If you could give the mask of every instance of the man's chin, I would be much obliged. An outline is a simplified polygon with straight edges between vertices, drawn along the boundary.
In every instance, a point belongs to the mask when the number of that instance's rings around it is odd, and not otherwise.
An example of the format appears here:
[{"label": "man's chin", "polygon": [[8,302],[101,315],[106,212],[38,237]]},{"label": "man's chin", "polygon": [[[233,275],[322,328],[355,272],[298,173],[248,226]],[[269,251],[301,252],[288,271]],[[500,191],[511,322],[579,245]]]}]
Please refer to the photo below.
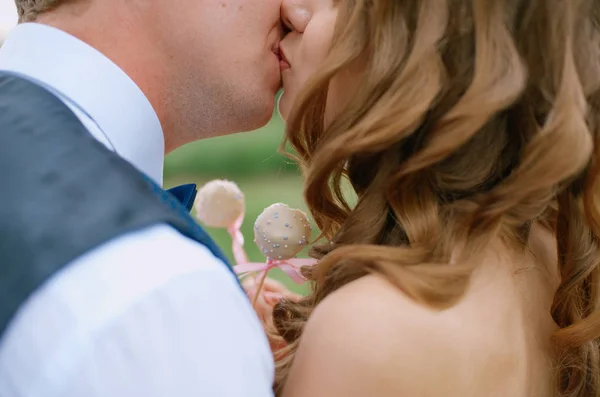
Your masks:
[{"label": "man's chin", "polygon": [[272,106],[269,107],[267,112],[266,110],[261,116],[256,118],[256,122],[252,127],[250,130],[255,130],[263,127],[269,123],[273,116],[273,112],[275,104],[273,100]]},{"label": "man's chin", "polygon": [[[276,99],[275,94],[270,89],[263,87],[260,94],[254,90],[255,95],[248,95],[244,97],[238,95],[238,100],[235,106],[228,109],[227,114],[223,116],[228,118],[227,122],[223,123],[226,127],[224,132],[218,135],[234,134],[240,132],[254,131],[263,127],[272,119],[275,111]],[[246,93],[252,93],[249,89]]]},{"label": "man's chin", "polygon": [[261,108],[255,107],[252,111],[248,112],[247,116],[244,120],[240,120],[237,130],[231,133],[250,131],[254,131],[263,127],[269,123],[273,116],[275,105],[275,98],[272,99],[263,102]]}]

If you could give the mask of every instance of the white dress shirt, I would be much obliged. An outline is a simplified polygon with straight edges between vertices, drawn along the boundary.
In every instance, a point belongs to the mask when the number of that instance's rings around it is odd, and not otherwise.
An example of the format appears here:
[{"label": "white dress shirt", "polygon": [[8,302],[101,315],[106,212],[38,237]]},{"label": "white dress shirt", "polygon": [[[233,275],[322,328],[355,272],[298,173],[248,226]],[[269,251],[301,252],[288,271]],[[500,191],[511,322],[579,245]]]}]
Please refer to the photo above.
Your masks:
[{"label": "white dress shirt", "polygon": [[[203,246],[184,237],[168,225],[161,224],[116,238],[79,257],[33,294],[17,313],[0,343],[0,397],[159,397],[261,397],[272,396],[273,361],[264,332],[249,302],[229,270]],[[150,103],[134,82],[110,60],[85,43],[57,29],[37,24],[23,24],[14,29],[0,50],[0,70],[22,76],[49,89],[73,110],[94,137],[160,184],[162,180],[164,138],[160,123]]]}]

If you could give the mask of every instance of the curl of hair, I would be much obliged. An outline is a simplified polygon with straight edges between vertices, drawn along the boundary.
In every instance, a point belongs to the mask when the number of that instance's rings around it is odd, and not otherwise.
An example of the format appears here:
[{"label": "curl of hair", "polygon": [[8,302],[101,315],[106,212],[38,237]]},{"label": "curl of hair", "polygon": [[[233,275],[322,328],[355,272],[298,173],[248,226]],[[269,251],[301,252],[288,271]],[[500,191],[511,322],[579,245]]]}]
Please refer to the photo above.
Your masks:
[{"label": "curl of hair", "polygon": [[[440,309],[454,305],[464,294],[482,247],[498,236],[524,250],[529,229],[536,221],[555,233],[562,279],[550,311],[560,329],[553,335],[558,357],[557,394],[563,397],[596,397],[600,391],[600,185],[600,3],[595,0],[404,0],[346,0],[339,3],[338,23],[330,52],[321,69],[300,94],[288,119],[287,136],[305,173],[305,200],[327,243],[313,247],[312,255],[321,261],[305,273],[312,280],[313,292],[298,303],[282,301],[274,309],[274,327],[279,338],[287,343],[277,354],[276,392],[280,392],[293,358],[302,330],[313,308],[338,288],[372,272],[380,273],[416,301]],[[325,108],[331,82],[358,63],[363,67],[353,96],[336,116],[326,120]],[[358,199],[351,207],[341,185],[347,177]],[[461,247],[459,258],[454,257],[457,247]]]}]

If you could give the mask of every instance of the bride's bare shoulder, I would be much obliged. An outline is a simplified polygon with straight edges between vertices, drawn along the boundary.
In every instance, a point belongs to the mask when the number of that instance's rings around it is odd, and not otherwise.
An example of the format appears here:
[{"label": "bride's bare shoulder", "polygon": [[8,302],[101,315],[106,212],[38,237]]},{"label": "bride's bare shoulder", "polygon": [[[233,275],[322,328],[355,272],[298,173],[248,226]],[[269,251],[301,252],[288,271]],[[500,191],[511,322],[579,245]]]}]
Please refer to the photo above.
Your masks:
[{"label": "bride's bare shoulder", "polygon": [[413,396],[462,396],[464,379],[463,369],[456,362],[461,354],[461,339],[460,324],[450,316],[446,316],[417,304],[380,277],[369,276],[349,284],[329,296],[316,308],[306,326],[285,391],[284,397],[333,396],[342,395],[347,397],[373,395],[384,397],[402,395]]}]

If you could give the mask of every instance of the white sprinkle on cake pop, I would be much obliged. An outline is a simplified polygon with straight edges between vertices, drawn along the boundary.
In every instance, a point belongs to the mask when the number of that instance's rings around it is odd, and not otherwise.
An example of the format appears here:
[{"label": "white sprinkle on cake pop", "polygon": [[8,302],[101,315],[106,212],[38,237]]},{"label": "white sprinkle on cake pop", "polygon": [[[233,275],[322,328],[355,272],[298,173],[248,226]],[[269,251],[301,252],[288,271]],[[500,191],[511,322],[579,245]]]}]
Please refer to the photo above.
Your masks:
[{"label": "white sprinkle on cake pop", "polygon": [[244,195],[237,185],[233,182],[226,180],[214,180],[209,182],[198,190],[195,202],[196,216],[200,222],[210,227],[226,228],[230,226],[244,213],[245,207],[245,200]]},{"label": "white sprinkle on cake pop", "polygon": [[276,203],[266,208],[258,217],[254,226],[255,242],[263,254],[268,258],[278,260],[282,260],[294,258],[308,243],[311,236],[312,228],[305,213],[297,209],[293,209],[282,203]]}]

